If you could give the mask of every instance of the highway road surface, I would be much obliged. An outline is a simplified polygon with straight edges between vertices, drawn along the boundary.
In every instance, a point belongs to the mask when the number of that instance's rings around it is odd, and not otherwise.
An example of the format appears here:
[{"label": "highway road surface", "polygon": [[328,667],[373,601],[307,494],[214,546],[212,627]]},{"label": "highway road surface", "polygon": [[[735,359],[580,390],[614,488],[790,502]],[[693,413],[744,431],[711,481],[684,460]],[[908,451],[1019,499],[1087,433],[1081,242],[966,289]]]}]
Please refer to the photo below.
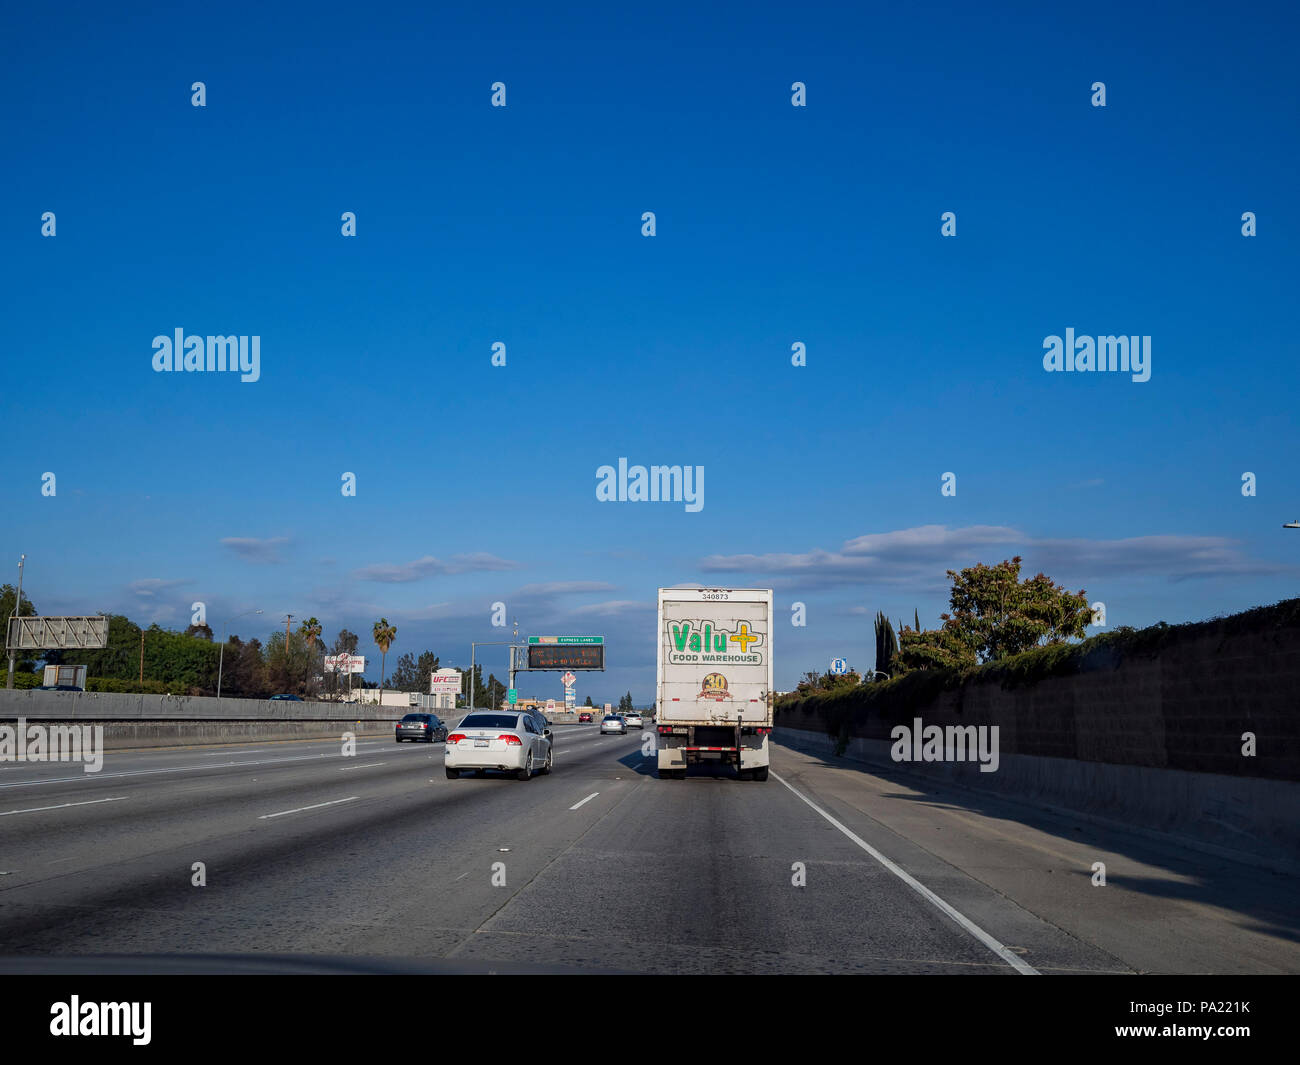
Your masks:
[{"label": "highway road surface", "polygon": [[[102,954],[309,955],[429,967],[457,965],[577,972],[1099,974],[1300,972],[1297,878],[1015,805],[920,784],[914,779],[775,747],[772,778],[763,784],[696,767],[686,781],[659,781],[638,732],[602,738],[594,726],[556,726],[556,772],[524,782],[502,776],[445,778],[442,746],[363,739],[354,757],[342,757],[340,743],[304,741],[108,753],[100,774],[61,764],[0,764],[0,955],[11,970],[25,958]],[[1093,863],[1105,862],[1108,883],[1093,886]]]}]

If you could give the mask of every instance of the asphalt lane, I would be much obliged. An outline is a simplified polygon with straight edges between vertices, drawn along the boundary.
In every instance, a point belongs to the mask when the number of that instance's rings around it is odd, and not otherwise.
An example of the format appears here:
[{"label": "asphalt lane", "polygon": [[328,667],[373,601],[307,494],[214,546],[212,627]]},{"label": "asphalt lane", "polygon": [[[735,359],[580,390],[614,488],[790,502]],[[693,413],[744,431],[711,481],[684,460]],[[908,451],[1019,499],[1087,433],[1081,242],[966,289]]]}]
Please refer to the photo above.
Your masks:
[{"label": "asphalt lane", "polygon": [[[86,774],[64,765],[0,765],[0,955],[171,954],[302,954],[628,972],[966,973],[1234,971],[1231,944],[1250,941],[1245,964],[1298,972],[1294,942],[1273,928],[1242,935],[1226,911],[1181,909],[1166,897],[1146,895],[1106,909],[1071,876],[1068,892],[1033,875],[1047,839],[1064,848],[1049,826],[1010,832],[1006,818],[953,803],[906,801],[896,782],[776,747],[772,780],[762,783],[697,768],[685,781],[660,781],[641,745],[649,734],[601,737],[594,726],[558,726],[554,773],[523,782],[498,774],[447,780],[441,746],[362,738],[353,757],[341,757],[339,743],[294,742],[162,751],[108,752],[102,773]],[[1213,947],[1195,955],[1167,949],[1163,966],[1148,932],[1131,957],[1129,929],[1153,918],[1209,922]],[[206,886],[195,886],[195,863],[201,863]]]}]

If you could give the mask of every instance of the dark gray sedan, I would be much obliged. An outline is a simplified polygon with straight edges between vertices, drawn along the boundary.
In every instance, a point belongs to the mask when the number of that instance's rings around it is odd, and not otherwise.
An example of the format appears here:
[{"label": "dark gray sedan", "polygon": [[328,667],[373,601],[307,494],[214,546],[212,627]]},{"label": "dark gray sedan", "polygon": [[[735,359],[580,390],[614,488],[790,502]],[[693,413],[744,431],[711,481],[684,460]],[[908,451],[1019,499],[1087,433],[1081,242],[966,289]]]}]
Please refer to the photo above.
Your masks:
[{"label": "dark gray sedan", "polygon": [[396,725],[396,741],[400,743],[407,739],[417,742],[434,742],[445,741],[448,731],[445,725],[436,715],[425,713],[409,713]]}]

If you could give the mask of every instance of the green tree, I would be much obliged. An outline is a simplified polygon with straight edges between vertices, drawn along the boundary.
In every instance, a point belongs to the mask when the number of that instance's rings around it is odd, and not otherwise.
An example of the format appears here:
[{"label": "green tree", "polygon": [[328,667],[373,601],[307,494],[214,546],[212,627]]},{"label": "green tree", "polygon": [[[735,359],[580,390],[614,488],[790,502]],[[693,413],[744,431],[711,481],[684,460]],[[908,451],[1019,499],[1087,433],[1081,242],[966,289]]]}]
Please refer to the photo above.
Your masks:
[{"label": "green tree", "polygon": [[306,694],[314,696],[318,691],[318,683],[317,676],[323,672],[323,658],[325,646],[321,638],[323,627],[317,618],[313,616],[302,622],[298,631],[306,646],[310,663],[310,667],[306,681]]},{"label": "green tree", "polygon": [[427,685],[432,674],[440,668],[440,657],[431,651],[425,651],[419,657],[416,664],[417,673],[421,676],[421,690]]},{"label": "green tree", "polygon": [[490,674],[485,690],[484,699],[484,705],[493,709],[499,708],[505,701],[507,693],[507,686],[496,678],[494,674]]},{"label": "green tree", "polygon": [[917,632],[905,627],[902,632],[901,646],[896,662],[894,677],[913,670],[935,669],[972,666],[977,663],[976,652],[954,631],[946,629]]},{"label": "green tree", "polygon": [[593,707],[592,697],[588,694],[585,699],[584,706],[589,707]]},{"label": "green tree", "polygon": [[891,622],[883,613],[878,611],[875,622],[876,658],[875,669],[892,677],[896,671],[895,660],[898,654],[899,646],[898,640]]},{"label": "green tree", "polygon": [[70,664],[83,664],[87,666],[88,677],[108,678],[135,681],[138,677],[141,629],[123,615],[108,614],[108,633],[106,647],[79,651],[74,663],[64,651],[60,657],[62,661]]},{"label": "green tree", "polygon": [[993,661],[1019,653],[1044,643],[1060,643],[1084,636],[1091,614],[1085,591],[1070,593],[1041,573],[1022,581],[1019,577],[1021,558],[1017,556],[993,566],[981,564],[958,571],[946,571],[952,582],[950,601],[952,613],[942,615],[945,629],[974,651],[980,661]]},{"label": "green tree", "polygon": [[861,676],[854,670],[850,669],[848,673],[836,675],[828,671],[823,673],[811,672],[805,673],[803,679],[798,682],[796,689],[800,694],[811,694],[815,692],[828,692],[847,689],[855,687],[861,683]]},{"label": "green tree", "polygon": [[232,635],[226,645],[222,678],[223,695],[228,694],[239,697],[254,698],[269,694],[264,679],[264,661],[260,642],[255,638],[244,644],[237,635]]},{"label": "green tree", "polygon": [[301,632],[291,632],[287,641],[283,632],[275,631],[269,637],[264,655],[265,667],[265,679],[276,692],[306,694],[313,664],[313,654]]},{"label": "green tree", "polygon": [[633,708],[633,701],[629,690],[620,700],[618,706],[619,712],[630,712]]},{"label": "green tree", "polygon": [[382,705],[383,686],[386,663],[386,655],[396,635],[396,627],[389,624],[386,618],[382,618],[373,625],[372,634],[375,644],[381,649],[381,676],[379,690],[379,700]]},{"label": "green tree", "polygon": [[197,637],[212,642],[214,634],[210,626],[205,623],[201,625],[191,624],[185,631],[185,635],[193,637]]},{"label": "green tree", "polygon": [[427,686],[427,680],[422,681],[415,656],[409,652],[400,656],[396,664],[394,672],[388,679],[389,687],[396,691],[417,692],[424,691]]}]

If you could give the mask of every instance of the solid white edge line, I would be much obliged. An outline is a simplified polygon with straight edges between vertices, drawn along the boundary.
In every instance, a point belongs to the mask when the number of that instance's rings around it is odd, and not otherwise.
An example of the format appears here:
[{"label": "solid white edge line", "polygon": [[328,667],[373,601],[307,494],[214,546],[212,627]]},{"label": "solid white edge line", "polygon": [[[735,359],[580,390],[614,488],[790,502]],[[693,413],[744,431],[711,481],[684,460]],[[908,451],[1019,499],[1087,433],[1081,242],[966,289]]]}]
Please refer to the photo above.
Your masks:
[{"label": "solid white edge line", "polygon": [[7,811],[0,813],[0,816],[8,816],[18,814],[44,811],[77,806],[124,800],[127,797],[115,797],[103,799],[61,804],[46,807]]},{"label": "solid white edge line", "polygon": [[600,794],[599,791],[591,794],[579,802],[569,808],[570,811],[576,810]]},{"label": "solid white edge line", "polygon": [[260,815],[259,819],[268,819],[304,811],[316,809],[329,806],[356,799],[356,795],[347,798],[303,807],[275,813],[268,815]]},{"label": "solid white edge line", "polygon": [[772,776],[852,841],[924,898],[952,919],[1007,963],[1023,975],[1042,975],[1038,971],[922,884],[891,860],[862,839],[796,789],[773,770]]}]

